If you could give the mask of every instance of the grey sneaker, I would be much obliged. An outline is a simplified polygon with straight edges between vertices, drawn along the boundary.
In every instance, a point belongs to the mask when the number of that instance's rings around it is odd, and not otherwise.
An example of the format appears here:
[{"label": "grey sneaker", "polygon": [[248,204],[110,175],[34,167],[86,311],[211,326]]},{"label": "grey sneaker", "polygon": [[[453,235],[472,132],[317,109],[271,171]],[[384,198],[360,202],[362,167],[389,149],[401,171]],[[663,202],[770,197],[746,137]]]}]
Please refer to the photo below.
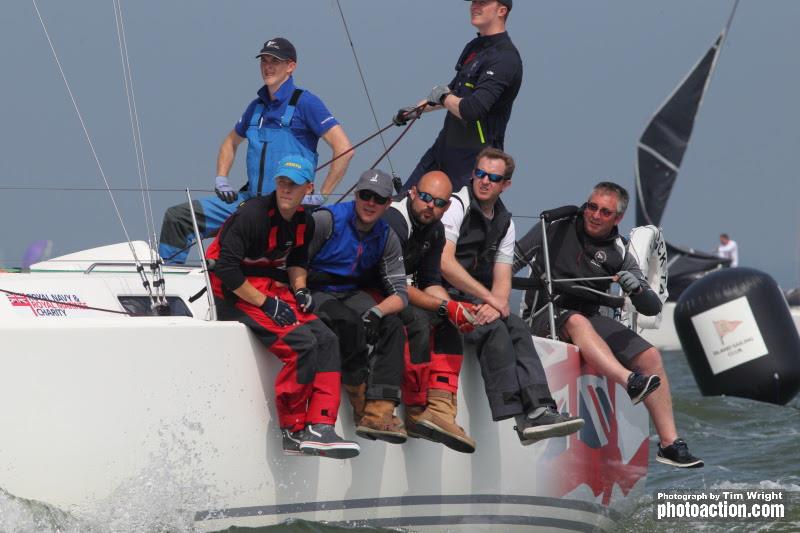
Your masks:
[{"label": "grey sneaker", "polygon": [[303,430],[292,432],[288,429],[282,428],[282,435],[283,439],[282,443],[284,455],[305,455],[300,448],[301,443],[305,436],[305,431]]},{"label": "grey sneaker", "polygon": [[559,413],[552,407],[547,409],[544,413],[532,419],[527,416],[518,420],[518,425],[513,428],[517,431],[521,444],[526,446],[547,438],[566,436],[579,430],[584,424],[584,419]]},{"label": "grey sneaker", "polygon": [[310,424],[306,426],[304,437],[302,441],[299,445],[299,451],[308,455],[316,455],[338,459],[346,459],[356,457],[360,452],[360,447],[357,442],[344,440],[336,434],[334,426],[329,424]]},{"label": "grey sneaker", "polygon": [[680,468],[700,468],[704,466],[704,462],[700,459],[693,456],[689,451],[687,443],[682,439],[678,438],[671,444],[662,448],[659,443],[656,460],[662,463]]},{"label": "grey sneaker", "polygon": [[657,389],[660,385],[660,377],[656,375],[647,376],[635,371],[629,375],[627,382],[627,391],[634,406],[643,401],[646,397]]}]

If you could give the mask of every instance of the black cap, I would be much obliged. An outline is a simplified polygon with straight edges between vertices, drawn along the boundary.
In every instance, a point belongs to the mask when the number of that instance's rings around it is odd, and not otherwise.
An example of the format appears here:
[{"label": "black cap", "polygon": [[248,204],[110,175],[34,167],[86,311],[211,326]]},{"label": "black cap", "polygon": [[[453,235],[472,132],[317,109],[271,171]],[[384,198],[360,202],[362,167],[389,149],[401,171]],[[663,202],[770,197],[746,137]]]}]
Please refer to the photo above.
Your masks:
[{"label": "black cap", "polygon": [[[499,3],[507,7],[509,11],[512,9],[513,5],[513,0],[497,0],[498,2]],[[465,0],[468,1],[472,1],[470,0]]]},{"label": "black cap", "polygon": [[278,37],[266,41],[256,58],[259,58],[264,55],[269,55],[281,60],[288,60],[297,61],[297,55],[294,47],[286,38]]}]

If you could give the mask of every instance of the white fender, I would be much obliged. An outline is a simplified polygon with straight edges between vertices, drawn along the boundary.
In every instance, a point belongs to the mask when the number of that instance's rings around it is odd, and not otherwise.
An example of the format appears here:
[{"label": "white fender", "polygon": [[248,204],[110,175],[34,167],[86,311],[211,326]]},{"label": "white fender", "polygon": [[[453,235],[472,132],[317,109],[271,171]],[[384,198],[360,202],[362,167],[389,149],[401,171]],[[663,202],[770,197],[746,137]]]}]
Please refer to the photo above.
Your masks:
[{"label": "white fender", "polygon": [[[630,235],[629,253],[633,254],[641,270],[646,277],[650,287],[659,297],[662,303],[666,301],[668,296],[667,283],[668,279],[667,268],[667,252],[666,245],[660,228],[653,225],[632,228]],[[655,316],[646,316],[636,313],[636,324],[638,329],[659,329],[662,317],[661,313]],[[630,326],[635,309],[629,299],[626,299],[626,304],[622,313],[622,321]]]}]

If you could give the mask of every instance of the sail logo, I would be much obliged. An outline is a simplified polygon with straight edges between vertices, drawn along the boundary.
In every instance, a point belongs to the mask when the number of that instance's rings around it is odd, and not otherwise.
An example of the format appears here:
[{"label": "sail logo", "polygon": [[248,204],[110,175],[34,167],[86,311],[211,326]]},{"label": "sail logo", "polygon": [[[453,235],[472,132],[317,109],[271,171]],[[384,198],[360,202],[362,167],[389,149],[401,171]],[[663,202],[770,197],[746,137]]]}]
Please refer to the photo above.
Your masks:
[{"label": "sail logo", "polygon": [[718,321],[713,321],[714,327],[719,337],[721,344],[724,344],[724,337],[729,334],[736,330],[737,327],[742,324],[742,321],[732,320],[716,320]]}]

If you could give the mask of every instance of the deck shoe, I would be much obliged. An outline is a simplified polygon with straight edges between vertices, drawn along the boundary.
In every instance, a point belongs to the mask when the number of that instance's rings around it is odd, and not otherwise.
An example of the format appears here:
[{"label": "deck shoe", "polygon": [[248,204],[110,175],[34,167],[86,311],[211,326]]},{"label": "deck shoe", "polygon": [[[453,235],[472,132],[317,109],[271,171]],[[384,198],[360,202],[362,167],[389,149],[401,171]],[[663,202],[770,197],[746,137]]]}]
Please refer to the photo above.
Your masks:
[{"label": "deck shoe", "polygon": [[358,436],[372,440],[381,440],[395,444],[403,444],[407,439],[407,435],[403,422],[393,414],[395,404],[391,400],[367,400],[365,404],[364,413],[356,429],[356,433]]},{"label": "deck shoe", "polygon": [[305,455],[300,449],[300,446],[305,436],[305,432],[304,429],[294,432],[286,428],[281,428],[283,440],[282,438],[283,455]]},{"label": "deck shoe", "polygon": [[360,420],[363,415],[364,407],[366,399],[365,397],[366,389],[366,382],[359,385],[350,385],[344,384],[344,387],[353,410],[353,417],[354,425],[358,426]]},{"label": "deck shoe", "polygon": [[678,438],[671,444],[662,448],[659,443],[656,461],[680,468],[700,468],[704,466],[703,460],[693,456],[689,451],[687,443],[682,439]]},{"label": "deck shoe", "polygon": [[337,459],[346,459],[356,457],[360,452],[360,446],[355,442],[342,439],[335,431],[334,426],[329,424],[310,424],[306,426],[303,438],[299,445],[299,451],[304,454],[309,455],[315,455]]},{"label": "deck shoe", "polygon": [[475,449],[475,443],[455,421],[457,410],[455,395],[448,391],[437,389],[429,389],[427,397],[427,407],[420,417],[416,421],[417,427],[426,429],[430,435],[429,440],[442,443],[449,448],[462,453],[473,453]]},{"label": "deck shoe", "polygon": [[647,376],[642,374],[637,371],[633,371],[629,376],[627,382],[627,391],[633,404],[636,405],[642,401],[659,387],[660,383],[660,378],[656,375]]},{"label": "deck shoe", "polygon": [[432,435],[432,431],[428,428],[417,424],[418,419],[421,417],[425,410],[425,405],[405,405],[405,427],[408,437],[416,438],[420,438],[436,442]]},{"label": "deck shoe", "polygon": [[514,428],[517,432],[522,445],[526,446],[547,438],[566,436],[579,430],[584,424],[584,419],[559,413],[554,407],[550,407],[534,418],[527,416],[521,416],[517,417],[517,426]]}]

